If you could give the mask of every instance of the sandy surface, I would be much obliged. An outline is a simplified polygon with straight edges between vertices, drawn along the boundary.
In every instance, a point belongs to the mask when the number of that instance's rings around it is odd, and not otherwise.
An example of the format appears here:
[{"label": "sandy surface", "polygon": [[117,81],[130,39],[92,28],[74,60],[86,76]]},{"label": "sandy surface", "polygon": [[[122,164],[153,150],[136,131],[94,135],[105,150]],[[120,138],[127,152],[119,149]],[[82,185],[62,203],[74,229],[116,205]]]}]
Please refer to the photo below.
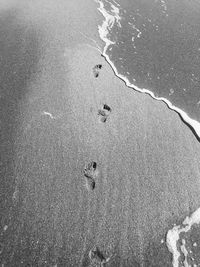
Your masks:
[{"label": "sandy surface", "polygon": [[[164,241],[167,230],[175,223],[181,222],[185,216],[197,209],[200,205],[199,144],[194,135],[175,113],[171,111],[162,103],[128,89],[120,79],[115,77],[110,67],[97,50],[88,46],[94,43],[77,32],[83,32],[91,38],[95,38],[95,32],[100,16],[93,17],[93,25],[89,15],[83,22],[89,8],[93,10],[95,4],[84,5],[79,2],[82,12],[77,12],[77,4],[62,4],[56,9],[52,1],[47,13],[47,2],[44,0],[44,8],[35,15],[36,4],[30,6],[29,12],[32,16],[25,16],[20,25],[24,26],[26,21],[30,27],[22,27],[20,34],[24,39],[24,50],[31,56],[24,59],[20,41],[16,49],[18,56],[15,60],[19,66],[25,61],[24,69],[17,69],[24,81],[28,62],[32,62],[26,83],[14,82],[8,94],[5,88],[1,116],[1,177],[3,186],[1,188],[1,263],[5,266],[98,266],[95,260],[91,261],[89,251],[96,246],[100,249],[106,259],[111,258],[104,266],[171,266],[171,258]],[[87,179],[84,175],[84,168],[90,161],[95,161],[97,165],[94,191],[87,183]],[[5,48],[15,37],[13,29],[18,29],[17,16],[2,29],[10,34],[10,38],[4,42]],[[99,112],[106,103],[110,108],[106,122],[102,122]],[[94,78],[93,67],[97,64],[102,64],[98,77]],[[5,56],[12,61],[13,48]],[[8,66],[9,79],[13,78],[13,70]],[[71,20],[66,19],[65,10],[71,16]],[[35,32],[38,38],[29,40]],[[20,94],[15,91],[19,86],[22,90]],[[35,49],[28,49],[37,41]],[[6,84],[3,75],[1,84]]]}]

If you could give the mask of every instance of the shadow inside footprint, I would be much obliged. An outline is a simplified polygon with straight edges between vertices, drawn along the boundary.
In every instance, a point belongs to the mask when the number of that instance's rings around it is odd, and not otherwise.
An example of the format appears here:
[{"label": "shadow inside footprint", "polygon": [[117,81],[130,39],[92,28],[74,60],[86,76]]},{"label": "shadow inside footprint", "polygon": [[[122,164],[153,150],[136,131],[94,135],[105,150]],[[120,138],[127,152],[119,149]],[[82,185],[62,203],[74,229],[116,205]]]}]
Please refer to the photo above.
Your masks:
[{"label": "shadow inside footprint", "polygon": [[99,75],[99,71],[102,67],[102,64],[98,64],[94,66],[93,69],[93,73],[95,78],[97,78]]},{"label": "shadow inside footprint", "polygon": [[103,105],[103,110],[110,112],[111,112],[111,108],[106,104]]},{"label": "shadow inside footprint", "polygon": [[95,261],[97,263],[105,263],[106,261],[106,259],[103,254],[99,249],[98,247],[94,247],[94,248],[90,250],[89,254],[89,258],[93,261]]}]

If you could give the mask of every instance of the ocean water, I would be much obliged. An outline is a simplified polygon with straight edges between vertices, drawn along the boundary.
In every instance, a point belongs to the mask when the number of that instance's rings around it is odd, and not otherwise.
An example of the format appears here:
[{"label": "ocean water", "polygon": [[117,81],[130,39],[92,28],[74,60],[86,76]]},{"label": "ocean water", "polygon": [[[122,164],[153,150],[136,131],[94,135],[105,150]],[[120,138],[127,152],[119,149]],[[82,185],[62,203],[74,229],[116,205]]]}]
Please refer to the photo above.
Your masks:
[{"label": "ocean water", "polygon": [[179,113],[181,117],[190,127],[199,139],[200,135],[200,18],[200,2],[195,0],[183,0],[179,1],[171,0],[100,0],[96,0],[98,11],[103,15],[102,22],[98,29],[100,37],[105,43],[103,55],[114,70],[115,74],[125,81],[128,86],[133,88],[138,91],[146,93],[158,100],[163,101],[167,104],[169,108]]}]

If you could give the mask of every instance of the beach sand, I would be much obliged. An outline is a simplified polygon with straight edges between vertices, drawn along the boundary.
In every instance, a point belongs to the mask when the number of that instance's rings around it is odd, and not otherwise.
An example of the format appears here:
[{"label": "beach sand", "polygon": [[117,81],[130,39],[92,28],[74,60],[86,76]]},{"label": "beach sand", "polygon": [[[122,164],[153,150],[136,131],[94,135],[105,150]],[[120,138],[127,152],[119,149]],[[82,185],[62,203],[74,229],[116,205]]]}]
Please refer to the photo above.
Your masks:
[{"label": "beach sand", "polygon": [[[33,55],[24,59],[20,49],[21,45],[17,46],[17,63],[25,62],[25,67],[31,61],[30,75],[22,86],[20,82],[13,83],[11,93],[4,95],[1,110],[1,159],[2,180],[1,197],[1,263],[5,266],[98,266],[99,255],[95,256],[95,246],[99,249],[104,266],[172,266],[172,259],[165,243],[166,232],[176,223],[181,223],[185,217],[196,210],[200,205],[200,159],[199,143],[190,129],[184,124],[176,113],[168,109],[164,103],[156,101],[125,86],[124,82],[115,76],[111,68],[95,47],[94,39],[102,46],[97,36],[97,26],[101,21],[101,15],[94,12],[96,4],[90,1],[64,4],[62,0],[58,6],[44,1],[44,6],[38,9],[41,4],[30,4],[28,11],[22,6],[18,14],[23,16],[22,25],[29,25],[28,30],[25,26],[18,35],[24,37],[24,46],[28,55]],[[2,29],[15,38],[14,32],[9,27],[18,29],[18,15],[10,22]],[[87,174],[84,170],[91,162],[95,162],[94,172]],[[23,68],[20,73],[25,81],[27,68]],[[12,79],[13,73],[8,65],[7,71]],[[12,61],[12,49],[6,56]],[[29,49],[32,42],[37,44],[34,49]],[[10,19],[10,8],[5,11]],[[23,90],[16,93],[18,86]],[[88,16],[93,10],[94,16]],[[5,41],[6,46],[10,39]],[[38,10],[36,16],[34,10]]]}]

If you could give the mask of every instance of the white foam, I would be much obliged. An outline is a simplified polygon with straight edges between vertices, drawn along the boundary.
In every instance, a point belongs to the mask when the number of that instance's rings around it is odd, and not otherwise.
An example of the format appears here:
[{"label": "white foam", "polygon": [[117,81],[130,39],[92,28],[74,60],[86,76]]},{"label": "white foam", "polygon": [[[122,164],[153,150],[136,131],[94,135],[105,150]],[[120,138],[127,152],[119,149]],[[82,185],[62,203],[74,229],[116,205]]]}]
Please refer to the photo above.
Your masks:
[{"label": "white foam", "polygon": [[[183,222],[182,224],[186,226],[184,227],[178,226],[174,226],[173,228],[168,231],[166,238],[166,244],[168,248],[168,250],[172,253],[173,257],[173,267],[179,267],[179,260],[181,255],[177,247],[177,242],[179,241],[180,235],[181,233],[190,231],[193,225],[196,224],[200,224],[200,208],[199,208],[189,217],[187,216]],[[183,238],[182,242],[181,251],[184,255],[185,259],[184,263],[184,267],[189,266],[187,262],[187,257],[188,253],[185,246],[186,241]]]},{"label": "white foam", "polygon": [[100,0],[95,0],[99,5],[98,9],[100,13],[104,16],[105,19],[100,27],[99,25],[98,28],[100,37],[105,43],[104,49],[102,54],[108,63],[109,63],[113,70],[116,76],[123,80],[128,87],[132,88],[137,91],[148,94],[149,95],[156,100],[165,102],[170,109],[176,111],[181,116],[183,120],[193,128],[198,137],[200,137],[200,123],[197,121],[189,117],[188,114],[179,108],[173,105],[169,100],[162,97],[156,97],[153,92],[145,88],[140,88],[135,85],[130,83],[130,82],[126,77],[121,74],[119,74],[115,66],[106,53],[107,49],[111,45],[116,43],[112,41],[107,38],[109,31],[113,26],[117,20],[115,16],[107,12],[102,1]]},{"label": "white foam", "polygon": [[175,227],[169,230],[166,237],[166,244],[168,248],[169,252],[171,252],[173,256],[172,262],[173,266],[174,267],[179,267],[179,262],[180,254],[177,248],[177,243],[179,239],[179,237],[180,231],[179,233],[180,226],[175,226]]},{"label": "white foam", "polygon": [[184,267],[191,267],[191,265],[189,265],[187,260],[188,258],[188,254],[189,254],[187,250],[185,244],[186,246],[186,242],[185,239],[182,239],[182,243],[181,247],[180,247],[182,252],[184,255],[184,263],[183,261]]},{"label": "white foam", "polygon": [[52,120],[53,119],[56,118],[49,112],[43,111],[43,113],[41,114],[49,116]]},{"label": "white foam", "polygon": [[106,19],[102,22],[104,23],[100,26],[98,26],[99,33],[100,37],[106,44],[103,51],[103,55],[105,56],[105,51],[107,50],[108,46],[115,43],[108,39],[107,36],[109,32],[109,31],[113,26],[115,22],[115,17],[107,12],[104,8],[104,3],[98,0],[97,1],[100,6],[98,9],[104,17]]},{"label": "white foam", "polygon": [[120,22],[121,18],[119,14],[120,12],[119,8],[115,6],[112,4],[111,5],[112,10],[111,8],[111,10],[114,15],[116,21],[119,27],[121,27],[121,23]]}]

